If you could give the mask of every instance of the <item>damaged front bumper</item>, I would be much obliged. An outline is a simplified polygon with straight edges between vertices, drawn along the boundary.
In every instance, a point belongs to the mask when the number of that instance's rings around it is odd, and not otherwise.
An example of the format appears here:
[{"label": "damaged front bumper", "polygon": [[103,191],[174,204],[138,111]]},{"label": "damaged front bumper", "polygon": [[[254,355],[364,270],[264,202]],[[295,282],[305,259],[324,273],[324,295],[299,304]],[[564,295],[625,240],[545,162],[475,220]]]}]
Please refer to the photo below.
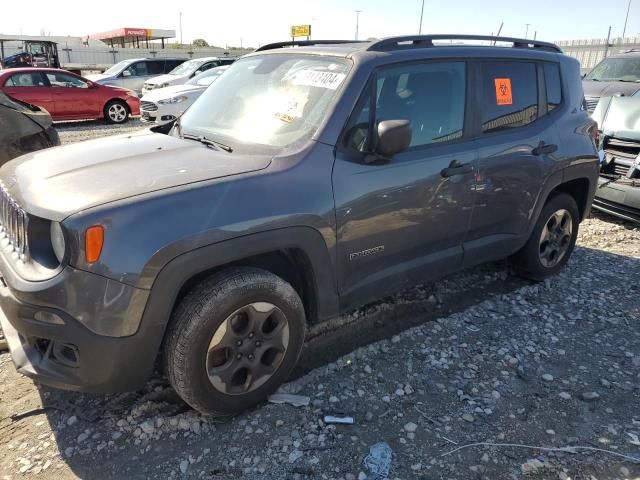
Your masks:
[{"label": "damaged front bumper", "polygon": [[599,179],[595,197],[593,203],[593,208],[629,221],[640,223],[640,180],[636,179],[629,179],[625,177],[601,176]]}]

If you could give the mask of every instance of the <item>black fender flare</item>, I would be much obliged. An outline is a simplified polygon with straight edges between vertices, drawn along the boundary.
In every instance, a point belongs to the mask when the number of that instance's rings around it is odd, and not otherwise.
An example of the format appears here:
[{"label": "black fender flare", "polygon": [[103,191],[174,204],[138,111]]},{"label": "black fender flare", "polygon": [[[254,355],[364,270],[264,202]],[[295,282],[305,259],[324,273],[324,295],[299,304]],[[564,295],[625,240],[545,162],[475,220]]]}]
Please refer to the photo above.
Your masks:
[{"label": "black fender flare", "polygon": [[[334,265],[335,261],[322,236],[318,231],[310,227],[289,227],[238,237],[202,247],[182,253],[166,263],[155,278],[143,313],[138,334],[143,338],[144,348],[148,355],[154,361],[160,348],[172,311],[181,288],[194,276],[215,268],[253,256],[286,249],[298,249],[305,253],[313,271],[313,281],[317,302],[318,318],[323,319],[335,316],[339,311],[339,305]],[[148,368],[153,368],[151,363]]]},{"label": "black fender flare", "polygon": [[527,239],[534,228],[541,211],[553,191],[563,184],[576,179],[584,179],[588,181],[589,185],[589,191],[586,197],[586,205],[581,206],[584,213],[582,220],[589,214],[590,208],[597,186],[597,182],[599,166],[593,158],[589,158],[577,162],[565,168],[556,171],[550,175],[544,183],[544,188],[541,189],[538,199],[535,205],[530,218],[529,227],[526,237]]}]

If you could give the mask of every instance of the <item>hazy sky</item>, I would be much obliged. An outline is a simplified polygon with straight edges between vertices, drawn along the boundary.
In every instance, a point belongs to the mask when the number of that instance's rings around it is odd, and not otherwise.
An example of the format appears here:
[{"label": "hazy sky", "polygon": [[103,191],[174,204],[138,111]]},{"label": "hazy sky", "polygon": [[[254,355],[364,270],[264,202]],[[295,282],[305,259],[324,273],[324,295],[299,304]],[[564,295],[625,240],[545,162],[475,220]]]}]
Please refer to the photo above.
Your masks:
[{"label": "hazy sky", "polygon": [[[237,45],[252,46],[287,39],[290,25],[312,23],[312,38],[355,38],[356,10],[360,10],[360,38],[417,33],[419,24],[421,0],[234,0],[222,2],[218,0],[181,0],[176,1],[158,0],[152,2],[112,0],[106,1],[30,0],[27,6],[16,0],[0,0],[0,33],[39,35],[42,30],[53,35],[81,36],[126,26],[131,27],[175,29],[179,38],[179,11],[183,12],[183,38],[186,43],[195,38],[204,38],[210,43],[220,45]],[[529,22],[529,38],[537,31],[537,39],[554,40],[585,38],[605,38],[610,24],[614,38],[622,34],[628,0],[510,0],[425,0],[423,33],[465,33],[490,34],[497,31],[502,20],[504,24],[502,35],[523,37]],[[640,36],[640,0],[632,0],[626,36]]]}]

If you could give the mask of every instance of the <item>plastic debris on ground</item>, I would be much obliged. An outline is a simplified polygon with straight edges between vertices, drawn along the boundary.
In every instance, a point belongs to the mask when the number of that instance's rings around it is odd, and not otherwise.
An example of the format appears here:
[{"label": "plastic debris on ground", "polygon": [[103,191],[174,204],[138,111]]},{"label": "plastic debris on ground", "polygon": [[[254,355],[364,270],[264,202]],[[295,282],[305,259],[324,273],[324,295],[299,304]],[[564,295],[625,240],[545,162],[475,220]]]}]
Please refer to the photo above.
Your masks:
[{"label": "plastic debris on ground", "polygon": [[284,393],[273,393],[269,398],[269,403],[282,404],[286,403],[295,407],[308,406],[310,403],[310,397],[306,396]]},{"label": "plastic debris on ground", "polygon": [[369,454],[364,458],[364,466],[371,472],[371,476],[369,478],[375,479],[376,478],[383,478],[388,477],[390,472],[392,459],[392,449],[385,441],[372,445],[369,450]]}]

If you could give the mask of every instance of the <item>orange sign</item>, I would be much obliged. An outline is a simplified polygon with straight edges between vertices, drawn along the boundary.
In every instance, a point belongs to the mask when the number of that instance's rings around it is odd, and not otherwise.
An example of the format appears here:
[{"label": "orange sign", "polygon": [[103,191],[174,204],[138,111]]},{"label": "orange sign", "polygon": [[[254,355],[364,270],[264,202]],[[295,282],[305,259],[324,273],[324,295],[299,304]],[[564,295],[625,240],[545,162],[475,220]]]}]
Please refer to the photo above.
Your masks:
[{"label": "orange sign", "polygon": [[511,82],[510,78],[497,78],[493,81],[495,82],[496,100],[497,105],[510,105],[513,103],[512,94]]}]

